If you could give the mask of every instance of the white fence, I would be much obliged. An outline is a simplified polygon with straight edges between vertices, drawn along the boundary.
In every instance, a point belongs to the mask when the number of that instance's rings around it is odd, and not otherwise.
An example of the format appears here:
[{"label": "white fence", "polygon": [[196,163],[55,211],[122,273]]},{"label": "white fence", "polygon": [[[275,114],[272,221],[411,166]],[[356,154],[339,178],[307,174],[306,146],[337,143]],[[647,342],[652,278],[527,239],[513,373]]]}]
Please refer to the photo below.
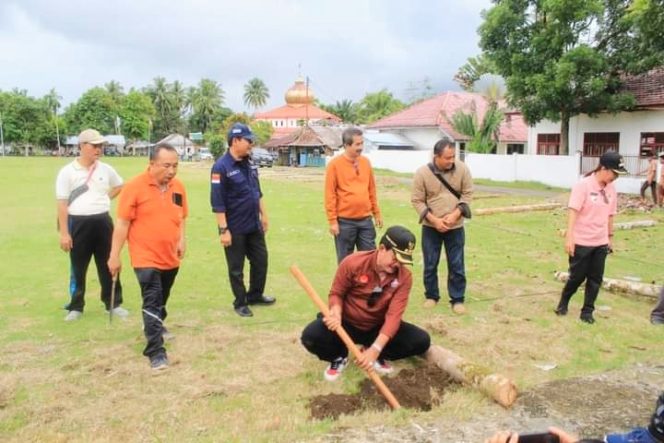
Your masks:
[{"label": "white fence", "polygon": [[[516,181],[533,181],[556,187],[571,188],[574,183],[579,180],[580,159],[578,154],[569,156],[519,155],[503,155],[467,153],[464,161],[469,168],[474,178],[478,178],[509,182]],[[370,160],[374,168],[380,168],[392,170],[397,172],[414,173],[417,168],[431,161],[432,151],[396,151],[374,150],[365,154]],[[617,192],[638,194],[643,178],[625,177],[616,181]]]}]

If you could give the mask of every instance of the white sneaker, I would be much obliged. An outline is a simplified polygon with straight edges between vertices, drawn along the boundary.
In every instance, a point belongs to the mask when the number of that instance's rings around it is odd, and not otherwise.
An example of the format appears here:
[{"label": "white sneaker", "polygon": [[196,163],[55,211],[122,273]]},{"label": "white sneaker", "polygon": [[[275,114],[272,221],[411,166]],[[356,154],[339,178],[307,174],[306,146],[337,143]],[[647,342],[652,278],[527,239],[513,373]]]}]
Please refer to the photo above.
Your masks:
[{"label": "white sneaker", "polygon": [[347,358],[342,357],[338,357],[330,363],[324,372],[324,378],[328,381],[332,382],[337,380],[345,368],[348,362]]},{"label": "white sneaker", "polygon": [[82,312],[74,310],[70,310],[72,311],[68,311],[68,313],[64,319],[64,321],[74,321],[79,320],[82,315]]},{"label": "white sneaker", "polygon": [[379,359],[374,362],[373,367],[376,372],[381,375],[386,375],[391,374],[394,370],[393,366],[390,363],[383,359]]},{"label": "white sneaker", "polygon": [[[114,316],[116,316],[122,319],[126,319],[129,315],[129,311],[119,305],[112,310]],[[109,313],[109,310],[105,312]]]}]

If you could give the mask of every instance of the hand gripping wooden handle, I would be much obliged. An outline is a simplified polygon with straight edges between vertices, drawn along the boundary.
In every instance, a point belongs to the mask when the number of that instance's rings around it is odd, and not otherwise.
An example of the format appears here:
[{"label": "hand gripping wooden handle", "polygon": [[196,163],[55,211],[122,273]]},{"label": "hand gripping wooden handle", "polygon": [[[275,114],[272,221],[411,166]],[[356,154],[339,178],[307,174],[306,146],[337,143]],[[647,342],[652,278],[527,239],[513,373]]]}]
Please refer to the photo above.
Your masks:
[{"label": "hand gripping wooden handle", "polygon": [[[291,265],[290,271],[298,282],[303,288],[309,297],[324,316],[330,315],[328,306],[324,303],[310,283],[296,265]],[[372,368],[365,371],[378,390],[384,397],[392,409],[399,409],[400,405],[397,400],[389,389],[378,375]],[[357,359],[361,358],[362,354],[345,330],[341,326],[335,331],[347,347],[355,357]]]}]

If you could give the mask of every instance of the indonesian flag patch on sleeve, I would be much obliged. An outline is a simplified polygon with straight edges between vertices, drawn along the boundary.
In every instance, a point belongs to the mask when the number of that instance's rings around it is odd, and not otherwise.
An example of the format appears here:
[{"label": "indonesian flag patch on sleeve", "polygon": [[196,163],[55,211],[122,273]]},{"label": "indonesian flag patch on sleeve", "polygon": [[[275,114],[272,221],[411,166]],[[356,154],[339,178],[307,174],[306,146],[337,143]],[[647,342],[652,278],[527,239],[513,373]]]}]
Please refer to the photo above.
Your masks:
[{"label": "indonesian flag patch on sleeve", "polygon": [[212,173],[211,176],[211,183],[214,184],[220,184],[221,176],[221,174],[217,173]]}]

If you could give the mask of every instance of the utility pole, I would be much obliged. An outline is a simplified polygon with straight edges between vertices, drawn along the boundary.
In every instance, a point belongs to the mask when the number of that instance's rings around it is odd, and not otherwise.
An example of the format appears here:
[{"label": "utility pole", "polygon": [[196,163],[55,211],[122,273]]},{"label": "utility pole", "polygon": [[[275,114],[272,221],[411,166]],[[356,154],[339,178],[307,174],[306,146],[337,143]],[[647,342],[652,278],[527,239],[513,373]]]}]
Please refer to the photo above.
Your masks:
[{"label": "utility pole", "polygon": [[59,129],[57,112],[57,108],[54,107],[53,112],[55,122],[58,152],[58,156],[62,156],[62,151],[60,142]]},{"label": "utility pole", "polygon": [[2,113],[0,113],[0,149],[2,149],[2,155],[4,158],[5,154],[4,137],[3,130],[3,126]]}]

